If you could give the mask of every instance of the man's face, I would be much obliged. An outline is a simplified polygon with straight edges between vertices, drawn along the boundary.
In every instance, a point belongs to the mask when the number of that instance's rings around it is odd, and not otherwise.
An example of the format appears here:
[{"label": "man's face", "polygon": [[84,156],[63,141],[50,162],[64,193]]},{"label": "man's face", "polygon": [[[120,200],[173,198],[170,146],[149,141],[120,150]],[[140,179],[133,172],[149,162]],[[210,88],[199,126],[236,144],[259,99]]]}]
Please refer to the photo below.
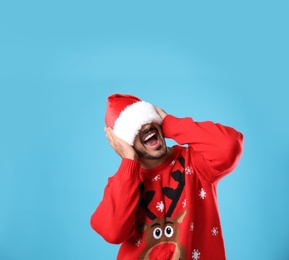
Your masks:
[{"label": "man's face", "polygon": [[159,124],[155,123],[151,123],[149,124],[143,125],[141,129],[136,137],[134,141],[134,148],[140,157],[142,157],[148,159],[159,159],[166,155],[167,151],[167,147],[166,144],[161,127]]}]

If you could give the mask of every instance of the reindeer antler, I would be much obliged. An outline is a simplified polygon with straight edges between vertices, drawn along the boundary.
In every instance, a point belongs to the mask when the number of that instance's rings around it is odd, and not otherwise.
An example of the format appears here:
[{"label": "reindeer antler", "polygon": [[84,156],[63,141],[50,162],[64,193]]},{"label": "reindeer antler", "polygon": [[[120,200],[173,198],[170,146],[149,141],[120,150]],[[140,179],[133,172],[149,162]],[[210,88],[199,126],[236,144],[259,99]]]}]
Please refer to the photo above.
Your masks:
[{"label": "reindeer antler", "polygon": [[[162,190],[165,196],[172,200],[171,204],[165,216],[170,218],[172,214],[177,205],[185,185],[185,177],[184,170],[182,171],[178,170],[171,173],[174,180],[178,182],[179,183],[176,189],[173,189],[169,187],[166,187],[162,188]],[[140,198],[139,203],[146,211],[147,212],[147,216],[152,220],[156,219],[157,218],[155,214],[148,208],[149,203],[151,202],[155,194],[155,191],[151,190],[145,192],[145,199],[143,196],[145,188],[143,183],[142,181],[139,185],[140,194],[141,194]],[[178,159],[183,168],[185,167],[185,161],[184,159],[181,155]]]},{"label": "reindeer antler", "polygon": [[169,187],[165,187],[162,189],[164,194],[169,198],[172,200],[171,204],[165,216],[170,218],[179,200],[182,193],[183,189],[185,185],[185,180],[183,172],[182,172],[178,170],[174,172],[172,172],[172,176],[175,181],[179,182],[179,183],[176,189],[173,189]]},{"label": "reindeer antler", "polygon": [[154,196],[155,192],[155,191],[150,190],[145,193],[145,200],[142,196],[142,195],[144,192],[144,184],[142,181],[139,185],[140,194],[141,194],[140,198],[139,203],[146,211],[147,212],[147,216],[152,220],[156,219],[156,214],[155,216],[149,208],[148,209],[148,205],[152,200]]}]

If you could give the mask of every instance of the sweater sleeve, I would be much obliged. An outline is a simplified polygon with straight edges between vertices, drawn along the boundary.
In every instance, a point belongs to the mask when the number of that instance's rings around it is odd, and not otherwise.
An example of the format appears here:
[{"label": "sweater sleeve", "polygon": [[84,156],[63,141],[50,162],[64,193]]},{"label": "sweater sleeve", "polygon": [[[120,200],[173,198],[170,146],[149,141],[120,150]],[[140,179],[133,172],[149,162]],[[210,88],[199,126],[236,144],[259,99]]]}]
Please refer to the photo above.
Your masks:
[{"label": "sweater sleeve", "polygon": [[105,189],[103,198],[99,205],[91,217],[91,221],[90,221],[92,228],[104,238],[108,243],[119,244],[128,239],[135,231],[135,213],[139,199],[139,179],[138,177],[140,166],[139,162],[128,159],[123,159],[117,172],[114,176],[109,178],[108,183]]},{"label": "sweater sleeve", "polygon": [[236,166],[241,156],[243,145],[243,135],[233,128],[209,121],[201,122],[196,122],[191,118],[188,117],[184,118],[178,118],[168,114],[164,119],[163,124],[163,129],[165,137],[174,139],[178,144],[187,144],[193,151],[196,156],[194,162],[198,168],[204,170],[209,169],[209,173],[206,177],[212,182],[217,181],[222,177],[232,171]]}]

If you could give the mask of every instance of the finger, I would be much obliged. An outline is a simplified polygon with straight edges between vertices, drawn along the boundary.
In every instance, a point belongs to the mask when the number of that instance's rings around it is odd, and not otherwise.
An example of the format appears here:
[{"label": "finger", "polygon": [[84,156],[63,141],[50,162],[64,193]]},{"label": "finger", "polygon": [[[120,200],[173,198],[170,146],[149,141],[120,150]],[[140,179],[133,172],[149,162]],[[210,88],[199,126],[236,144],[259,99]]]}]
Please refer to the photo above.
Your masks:
[{"label": "finger", "polygon": [[118,140],[119,139],[116,135],[111,128],[108,128],[107,131],[109,137],[114,141]]},{"label": "finger", "polygon": [[111,128],[106,128],[106,136],[110,139],[114,138],[113,137],[112,133],[113,133]]},{"label": "finger", "polygon": [[111,146],[115,149],[115,134],[114,134],[112,129],[108,127],[106,129],[106,135],[109,142]]},{"label": "finger", "polygon": [[107,137],[110,135],[110,128],[109,127],[105,127],[104,130]]}]

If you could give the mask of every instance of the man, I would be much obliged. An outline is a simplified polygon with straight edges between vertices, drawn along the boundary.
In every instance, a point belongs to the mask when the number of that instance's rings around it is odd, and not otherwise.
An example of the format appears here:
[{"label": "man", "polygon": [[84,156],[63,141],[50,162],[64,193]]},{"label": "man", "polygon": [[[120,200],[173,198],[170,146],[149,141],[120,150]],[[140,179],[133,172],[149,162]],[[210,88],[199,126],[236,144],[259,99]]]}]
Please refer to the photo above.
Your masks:
[{"label": "man", "polygon": [[[217,203],[216,188],[218,181],[233,170],[236,166],[241,155],[243,142],[243,137],[241,133],[232,128],[208,121],[204,122],[196,122],[191,118],[177,118],[156,107],[131,95],[114,94],[109,97],[107,106],[105,131],[110,144],[122,160],[118,170],[115,175],[108,180],[103,199],[91,218],[91,227],[110,243],[121,244],[117,259],[183,260],[188,259],[199,260],[221,260],[226,259],[221,226]],[[165,138],[171,138],[179,144],[167,148]]]}]

